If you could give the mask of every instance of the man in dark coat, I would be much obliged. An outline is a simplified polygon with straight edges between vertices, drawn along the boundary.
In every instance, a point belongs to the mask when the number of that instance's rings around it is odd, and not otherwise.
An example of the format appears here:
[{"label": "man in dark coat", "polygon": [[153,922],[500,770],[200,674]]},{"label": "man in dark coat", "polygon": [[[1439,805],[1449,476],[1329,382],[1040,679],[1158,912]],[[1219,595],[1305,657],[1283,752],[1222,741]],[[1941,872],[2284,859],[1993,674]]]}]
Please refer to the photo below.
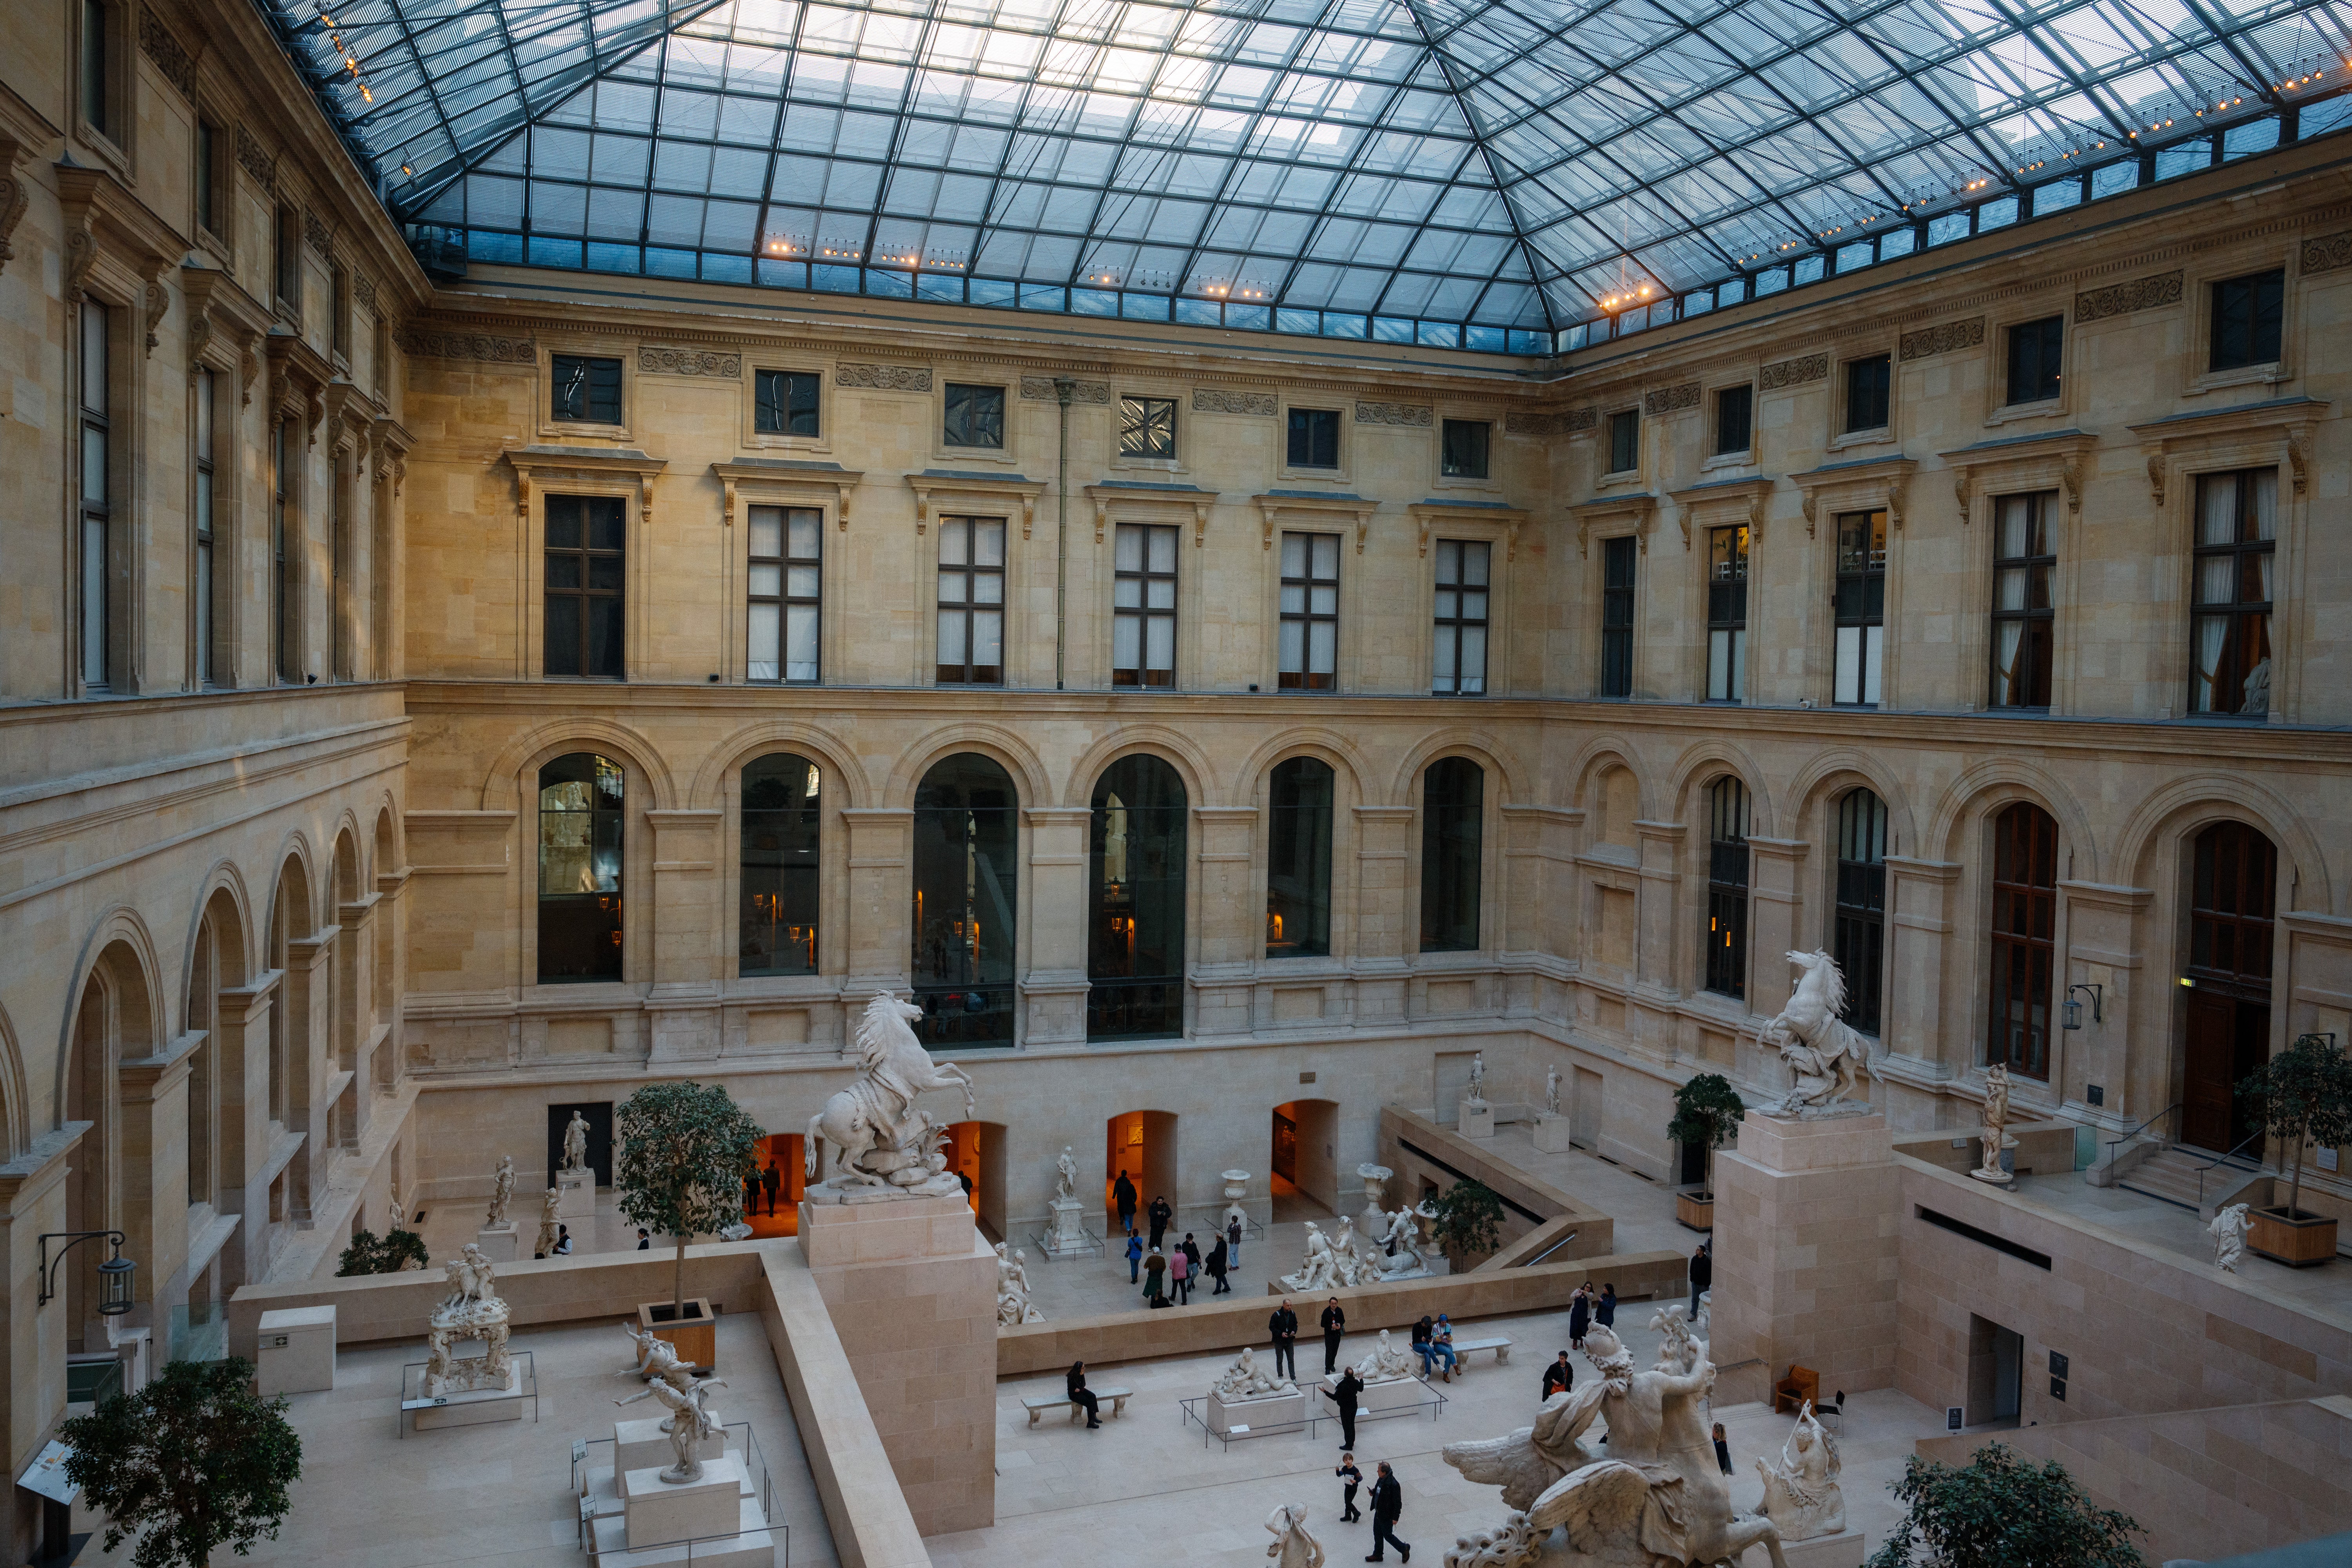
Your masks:
[{"label": "man in dark coat", "polygon": [[1324,1340],[1325,1362],[1324,1373],[1328,1374],[1337,1369],[1338,1357],[1345,1329],[1345,1315],[1337,1297],[1330,1299],[1319,1320]]},{"label": "man in dark coat", "polygon": [[1342,1450],[1352,1450],[1355,1445],[1355,1426],[1362,1385],[1352,1365],[1342,1373],[1334,1394],[1342,1427]]},{"label": "man in dark coat", "polygon": [[1389,1462],[1381,1461],[1371,1494],[1374,1552],[1364,1559],[1368,1562],[1383,1561],[1382,1547],[1391,1544],[1397,1546],[1402,1563],[1410,1563],[1411,1546],[1395,1537],[1393,1530],[1402,1513],[1402,1492]]},{"label": "man in dark coat", "polygon": [[773,1216],[782,1178],[778,1164],[772,1160],[761,1174],[761,1183],[765,1196],[768,1215]]},{"label": "man in dark coat", "polygon": [[1572,1369],[1568,1350],[1560,1350],[1555,1363],[1548,1366],[1543,1375],[1541,1399],[1548,1401],[1555,1393],[1567,1392],[1572,1388]]},{"label": "man in dark coat", "polygon": [[1711,1288],[1711,1258],[1706,1244],[1701,1244],[1693,1256],[1688,1268],[1688,1276],[1691,1288],[1690,1316],[1695,1321],[1698,1311],[1700,1295]]},{"label": "man in dark coat", "polygon": [[1286,1297],[1268,1320],[1276,1363],[1276,1376],[1296,1378],[1295,1347],[1299,1327],[1297,1318]]},{"label": "man in dark coat", "polygon": [[1120,1219],[1122,1231],[1132,1231],[1138,1205],[1138,1191],[1125,1171],[1121,1169],[1113,1188],[1114,1204]]},{"label": "man in dark coat", "polygon": [[1150,1246],[1156,1248],[1161,1246],[1166,1232],[1172,1220],[1173,1209],[1163,1195],[1156,1195],[1147,1212],[1150,1224]]}]

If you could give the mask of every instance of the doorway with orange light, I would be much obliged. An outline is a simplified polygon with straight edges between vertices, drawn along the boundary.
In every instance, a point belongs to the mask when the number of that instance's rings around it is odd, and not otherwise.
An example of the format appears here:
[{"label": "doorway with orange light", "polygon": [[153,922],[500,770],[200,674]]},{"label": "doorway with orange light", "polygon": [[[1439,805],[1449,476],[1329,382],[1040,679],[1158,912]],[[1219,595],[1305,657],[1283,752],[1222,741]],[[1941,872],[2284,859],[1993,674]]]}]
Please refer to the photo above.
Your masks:
[{"label": "doorway with orange light", "polygon": [[962,1180],[979,1226],[992,1243],[1007,1240],[1004,1199],[1005,1179],[1004,1125],[992,1122],[967,1121],[950,1124],[945,1130],[949,1170]]},{"label": "doorway with orange light", "polygon": [[[754,1237],[762,1238],[797,1235],[798,1205],[804,1191],[803,1158],[804,1140],[801,1133],[769,1134],[755,1144],[755,1163],[762,1176],[758,1202],[745,1216]],[[764,1176],[772,1169],[776,1176],[772,1203]]]},{"label": "doorway with orange light", "polygon": [[1138,1233],[1148,1234],[1147,1212],[1155,1196],[1165,1196],[1172,1206],[1181,1206],[1178,1188],[1178,1115],[1156,1110],[1134,1110],[1107,1120],[1103,1194],[1106,1216],[1106,1234],[1115,1239],[1120,1236],[1114,1192],[1118,1175],[1124,1171],[1138,1190]]},{"label": "doorway with orange light", "polygon": [[1269,1164],[1274,1223],[1327,1219],[1339,1213],[1339,1189],[1336,1153],[1337,1102],[1304,1099],[1273,1108]]}]

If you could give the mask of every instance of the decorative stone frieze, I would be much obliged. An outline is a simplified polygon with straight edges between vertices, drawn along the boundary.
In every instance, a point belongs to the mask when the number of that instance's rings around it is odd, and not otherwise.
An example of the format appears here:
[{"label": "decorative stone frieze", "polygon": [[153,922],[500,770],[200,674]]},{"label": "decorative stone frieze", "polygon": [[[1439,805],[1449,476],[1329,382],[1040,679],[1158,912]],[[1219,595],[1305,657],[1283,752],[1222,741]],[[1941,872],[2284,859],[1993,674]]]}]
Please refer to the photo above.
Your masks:
[{"label": "decorative stone frieze", "polygon": [[1986,318],[1979,317],[1944,323],[1902,334],[1899,345],[1899,359],[1907,362],[1965,348],[1980,346],[1984,341]]},{"label": "decorative stone frieze", "polygon": [[2179,303],[2183,297],[2184,273],[2179,269],[2081,292],[2075,296],[2074,315],[2078,324],[2152,308]]},{"label": "decorative stone frieze", "polygon": [[1828,374],[1828,356],[1825,352],[1776,363],[1764,367],[1759,377],[1759,386],[1767,391],[1796,386],[1825,379]]},{"label": "decorative stone frieze", "polygon": [[413,356],[453,360],[471,360],[505,363],[536,364],[537,353],[534,340],[494,334],[434,331],[410,327],[398,336],[402,351]]},{"label": "decorative stone frieze", "polygon": [[[1058,397],[1054,376],[1024,375],[1020,380],[1019,395],[1024,400],[1055,402]],[[1073,404],[1108,405],[1111,401],[1110,383],[1101,381],[1077,380],[1073,382],[1072,399]]]},{"label": "decorative stone frieze", "polygon": [[1193,392],[1192,409],[1196,412],[1265,416],[1274,416],[1278,411],[1277,399],[1274,394],[1198,388]]},{"label": "decorative stone frieze", "polygon": [[1355,405],[1355,423],[1427,428],[1433,424],[1433,409],[1429,405],[1383,402],[1359,401]]},{"label": "decorative stone frieze", "polygon": [[194,98],[194,60],[193,55],[162,22],[151,6],[142,5],[139,20],[139,36],[142,50],[163,76],[189,100]]},{"label": "decorative stone frieze", "polygon": [[302,215],[305,242],[323,259],[331,258],[333,228],[316,209],[305,208]]},{"label": "decorative stone frieze", "polygon": [[2302,243],[2299,265],[2300,271],[2306,275],[2334,270],[2352,266],[2352,230],[2332,235],[2306,238]]},{"label": "decorative stone frieze", "polygon": [[1701,390],[1699,383],[1694,382],[1675,386],[1652,390],[1645,394],[1643,406],[1644,416],[1653,417],[1696,407],[1700,403]]},{"label": "decorative stone frieze", "polygon": [[877,364],[843,363],[835,367],[835,384],[842,387],[928,393],[933,388],[932,370],[927,366],[897,366]]},{"label": "decorative stone frieze", "polygon": [[355,271],[352,276],[352,284],[353,298],[364,308],[373,314],[377,309],[377,285],[368,273]]},{"label": "decorative stone frieze", "polygon": [[640,373],[697,377],[738,378],[741,374],[742,358],[740,353],[685,347],[644,345],[637,350],[637,368]]},{"label": "decorative stone frieze", "polygon": [[1549,436],[1559,433],[1563,427],[1563,416],[1558,414],[1509,411],[1505,416],[1504,428],[1507,435]]},{"label": "decorative stone frieze", "polygon": [[1597,427],[1598,411],[1592,408],[1580,408],[1568,411],[1559,416],[1563,432],[1573,434],[1591,431]]},{"label": "decorative stone frieze", "polygon": [[274,192],[276,159],[247,130],[241,126],[237,130],[236,155],[240,166],[267,190]]},{"label": "decorative stone frieze", "polygon": [[30,208],[30,187],[27,176],[31,150],[13,139],[0,137],[0,271],[14,256],[12,236]]}]

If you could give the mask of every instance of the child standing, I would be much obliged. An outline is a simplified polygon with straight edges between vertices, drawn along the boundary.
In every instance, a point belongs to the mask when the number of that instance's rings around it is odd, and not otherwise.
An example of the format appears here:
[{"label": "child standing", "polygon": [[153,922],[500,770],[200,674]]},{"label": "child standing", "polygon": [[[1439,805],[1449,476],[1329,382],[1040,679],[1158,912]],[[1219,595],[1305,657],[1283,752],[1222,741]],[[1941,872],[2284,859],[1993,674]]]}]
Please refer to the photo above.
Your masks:
[{"label": "child standing", "polygon": [[1335,1473],[1343,1481],[1344,1489],[1342,1522],[1358,1522],[1362,1517],[1356,1505],[1356,1496],[1362,1479],[1351,1453],[1343,1453],[1341,1462]]}]

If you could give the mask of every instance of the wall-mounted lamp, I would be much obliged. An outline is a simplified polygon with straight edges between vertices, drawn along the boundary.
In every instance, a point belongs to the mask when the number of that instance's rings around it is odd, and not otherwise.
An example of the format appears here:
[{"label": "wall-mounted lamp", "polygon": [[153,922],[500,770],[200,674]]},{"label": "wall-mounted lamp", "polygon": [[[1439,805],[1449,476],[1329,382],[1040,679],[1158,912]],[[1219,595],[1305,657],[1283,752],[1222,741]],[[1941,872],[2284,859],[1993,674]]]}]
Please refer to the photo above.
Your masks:
[{"label": "wall-mounted lamp", "polygon": [[2066,1030],[2079,1030],[2082,1026],[2082,1005],[2074,996],[2074,993],[2088,989],[2092,994],[2092,1015],[2094,1022],[2103,1023],[2103,995],[2101,984],[2094,983],[2076,983],[2069,985],[2067,997],[2063,1005],[2063,1028]]},{"label": "wall-mounted lamp", "polygon": [[[69,1233],[47,1233],[40,1236],[39,1287],[37,1305],[47,1302],[56,1293],[56,1284],[51,1272],[53,1265],[61,1268],[67,1255],[81,1242],[103,1237],[113,1248],[108,1260],[99,1266],[102,1292],[98,1312],[106,1317],[122,1316],[132,1310],[132,1282],[137,1264],[120,1255],[125,1234],[118,1230]],[[48,1255],[47,1243],[54,1238],[66,1242],[53,1260]]]}]

